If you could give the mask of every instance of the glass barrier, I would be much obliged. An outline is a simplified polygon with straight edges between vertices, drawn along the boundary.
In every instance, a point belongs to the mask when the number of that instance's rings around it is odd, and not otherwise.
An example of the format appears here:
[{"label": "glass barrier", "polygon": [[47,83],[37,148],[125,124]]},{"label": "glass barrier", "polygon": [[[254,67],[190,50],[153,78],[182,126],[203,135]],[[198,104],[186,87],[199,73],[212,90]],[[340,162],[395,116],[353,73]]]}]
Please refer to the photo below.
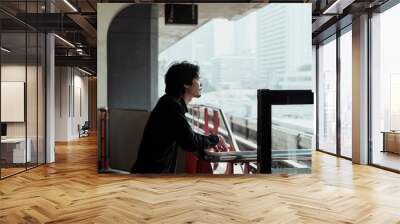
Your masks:
[{"label": "glass barrier", "polygon": [[[207,160],[217,162],[212,162],[213,174],[248,174],[257,173],[257,135],[251,135],[248,133],[253,131],[257,132],[257,124],[252,124],[247,120],[241,120],[231,117],[227,118],[221,109],[205,105],[191,105],[187,117],[195,132],[202,134],[218,134],[224,136],[226,142],[230,145],[229,152],[217,152],[213,149],[208,150],[214,155],[219,158],[208,157]],[[272,146],[272,161],[271,165],[272,173],[311,173],[311,167],[313,132],[313,105],[273,105],[271,110],[272,122],[271,132]],[[302,114],[301,118],[298,114]]]},{"label": "glass barrier", "polygon": [[[46,42],[45,35],[38,30],[17,20],[14,15],[3,10],[0,14],[0,45],[1,49],[0,66],[1,70],[0,74],[1,106],[0,104],[1,118],[0,170],[0,179],[4,178],[37,166],[37,165],[45,163],[45,60],[46,56],[45,47]],[[18,2],[8,1],[0,1],[0,7],[10,7],[21,11],[16,17],[23,16],[25,12],[32,13],[43,12],[42,6],[45,1]]]},{"label": "glass barrier", "polygon": [[[312,144],[313,132],[313,105],[272,105],[271,111],[272,121],[272,129],[271,137],[272,141],[271,145],[272,157],[272,173],[311,173]],[[300,118],[299,114],[303,115]]]},{"label": "glass barrier", "polygon": [[26,170],[27,163],[31,162],[32,149],[31,145],[32,141],[27,136],[26,100],[27,92],[27,66],[26,59],[28,54],[26,40],[26,33],[18,32],[11,32],[9,33],[1,33],[1,38],[0,42],[3,50],[1,50],[1,87],[1,104],[0,108],[1,112],[1,121],[2,127],[0,151],[1,171],[1,178],[3,178]]}]

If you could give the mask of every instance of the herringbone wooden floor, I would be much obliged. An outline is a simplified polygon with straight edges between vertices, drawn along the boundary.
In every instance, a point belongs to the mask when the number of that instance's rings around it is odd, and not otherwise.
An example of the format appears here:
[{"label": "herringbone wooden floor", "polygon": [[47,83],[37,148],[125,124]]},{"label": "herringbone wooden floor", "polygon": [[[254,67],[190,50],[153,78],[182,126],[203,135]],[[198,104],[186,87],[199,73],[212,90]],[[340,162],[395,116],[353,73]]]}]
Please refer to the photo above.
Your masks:
[{"label": "herringbone wooden floor", "polygon": [[340,159],[321,153],[314,153],[313,158],[313,173],[309,175],[277,176],[237,176],[233,177],[219,176],[206,177],[192,176],[138,176],[107,174],[96,174],[96,146],[95,139],[91,137],[79,141],[57,145],[57,163],[40,167],[7,179],[0,181],[0,223],[221,223],[384,223],[400,223],[400,175],[367,166],[352,165],[349,161]]}]

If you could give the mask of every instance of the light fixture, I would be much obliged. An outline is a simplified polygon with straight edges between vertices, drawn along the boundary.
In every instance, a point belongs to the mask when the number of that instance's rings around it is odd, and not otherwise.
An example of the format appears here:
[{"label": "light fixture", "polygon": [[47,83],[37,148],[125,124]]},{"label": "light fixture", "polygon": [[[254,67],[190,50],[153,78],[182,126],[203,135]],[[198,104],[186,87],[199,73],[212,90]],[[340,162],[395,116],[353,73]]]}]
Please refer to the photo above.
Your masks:
[{"label": "light fixture", "polygon": [[327,14],[342,14],[344,9],[354,2],[356,0],[336,0],[336,1],[323,11],[322,14],[326,15]]},{"label": "light fixture", "polygon": [[78,48],[77,47],[76,51],[78,55],[86,55],[83,50],[84,49]]},{"label": "light fixture", "polygon": [[75,45],[74,45],[65,39],[60,36],[56,34],[53,35],[65,43],[73,48],[75,48]]},{"label": "light fixture", "polygon": [[78,11],[68,0],[63,0],[65,3],[66,4],[75,12],[79,12]]},{"label": "light fixture", "polygon": [[10,53],[12,51],[4,47],[1,47],[1,49],[0,47],[1,51],[3,51],[7,53]]},{"label": "light fixture", "polygon": [[91,76],[93,75],[89,72],[78,67],[77,66],[78,70],[79,70],[84,73],[90,76]]}]

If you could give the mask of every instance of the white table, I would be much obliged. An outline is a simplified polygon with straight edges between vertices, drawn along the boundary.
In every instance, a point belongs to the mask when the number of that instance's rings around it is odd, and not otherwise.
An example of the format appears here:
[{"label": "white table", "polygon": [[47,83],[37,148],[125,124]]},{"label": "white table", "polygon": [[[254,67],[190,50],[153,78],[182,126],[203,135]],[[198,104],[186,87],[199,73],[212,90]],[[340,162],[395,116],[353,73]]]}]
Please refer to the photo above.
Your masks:
[{"label": "white table", "polygon": [[[13,147],[12,150],[13,151],[12,156],[13,157],[12,162],[15,163],[20,163],[31,162],[31,148],[32,142],[30,138],[27,139],[23,138],[8,138],[4,139],[1,139],[2,149],[3,152],[3,147]],[[25,149],[25,140],[27,140],[27,146],[25,151]]]}]

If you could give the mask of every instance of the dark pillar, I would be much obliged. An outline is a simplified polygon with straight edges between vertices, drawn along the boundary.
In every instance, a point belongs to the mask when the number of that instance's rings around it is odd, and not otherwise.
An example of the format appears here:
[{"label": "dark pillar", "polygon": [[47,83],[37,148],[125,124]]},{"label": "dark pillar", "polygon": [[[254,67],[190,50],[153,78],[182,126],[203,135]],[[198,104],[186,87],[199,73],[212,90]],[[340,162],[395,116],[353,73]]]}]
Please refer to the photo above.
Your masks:
[{"label": "dark pillar", "polygon": [[136,160],[137,152],[146,120],[147,121],[148,113],[154,106],[157,99],[158,49],[158,6],[150,4],[134,4],[122,10],[112,21],[108,31],[107,44],[107,64],[109,124],[109,155],[110,167],[114,169],[129,171],[132,165]]}]

